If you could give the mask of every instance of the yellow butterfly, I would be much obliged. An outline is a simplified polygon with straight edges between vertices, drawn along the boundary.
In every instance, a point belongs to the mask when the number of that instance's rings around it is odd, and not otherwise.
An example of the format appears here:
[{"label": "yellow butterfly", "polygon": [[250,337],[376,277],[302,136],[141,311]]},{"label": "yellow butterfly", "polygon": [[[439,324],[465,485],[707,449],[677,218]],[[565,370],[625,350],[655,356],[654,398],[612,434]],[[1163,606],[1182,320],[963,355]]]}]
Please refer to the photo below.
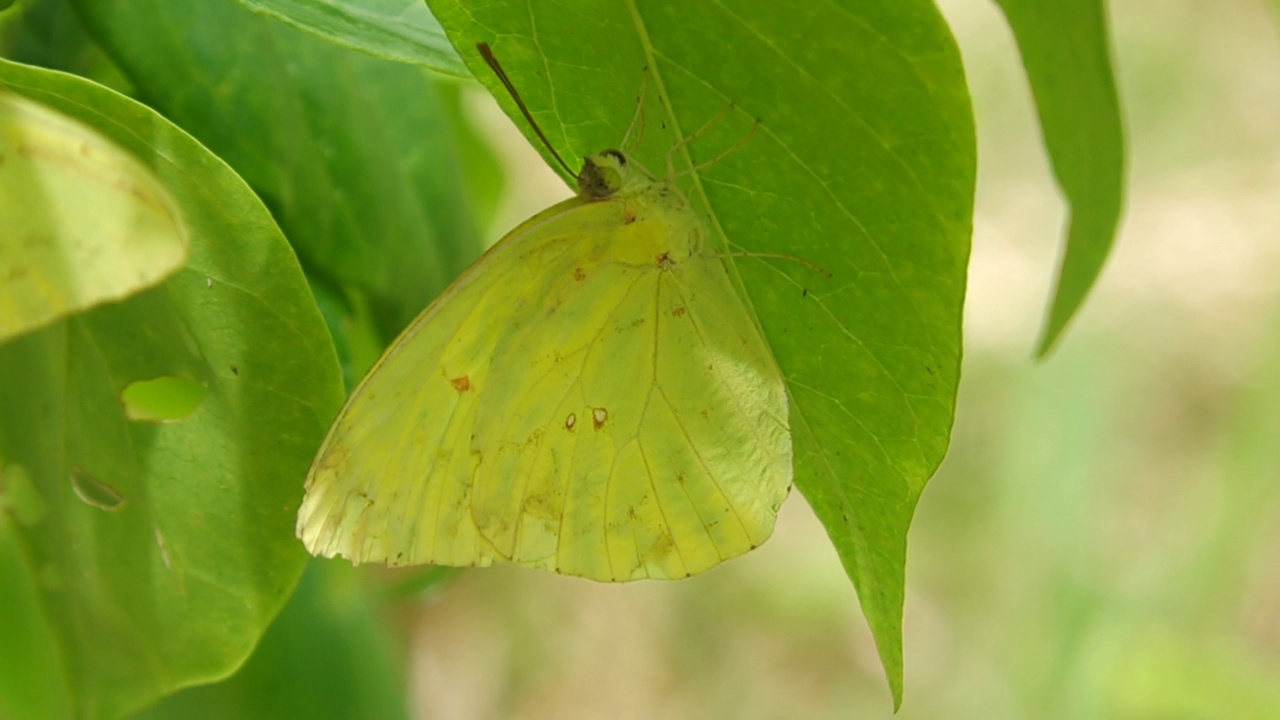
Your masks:
[{"label": "yellow butterfly", "polygon": [[[769,537],[792,480],[792,455],[785,384],[765,341],[726,272],[725,258],[706,249],[707,233],[672,180],[659,181],[615,149],[585,159],[575,197],[545,210],[517,227],[472,266],[407,328],[359,385],[327,435],[310,471],[297,525],[298,535],[312,554],[364,562],[466,566],[508,562],[601,581],[684,578],[760,546]],[[533,120],[486,46],[479,47],[533,125]]]}]

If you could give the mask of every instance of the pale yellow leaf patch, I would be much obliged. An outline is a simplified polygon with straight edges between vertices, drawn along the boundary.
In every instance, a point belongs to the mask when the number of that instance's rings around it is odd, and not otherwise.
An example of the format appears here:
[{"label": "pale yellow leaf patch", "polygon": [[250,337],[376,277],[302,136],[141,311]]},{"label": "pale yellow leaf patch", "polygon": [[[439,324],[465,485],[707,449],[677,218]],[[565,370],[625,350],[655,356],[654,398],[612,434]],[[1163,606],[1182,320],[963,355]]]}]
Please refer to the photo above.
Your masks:
[{"label": "pale yellow leaf patch", "polygon": [[125,297],[159,282],[183,265],[188,249],[187,233],[174,201],[152,173],[135,158],[92,129],[30,100],[0,91],[0,342],[69,314]]}]

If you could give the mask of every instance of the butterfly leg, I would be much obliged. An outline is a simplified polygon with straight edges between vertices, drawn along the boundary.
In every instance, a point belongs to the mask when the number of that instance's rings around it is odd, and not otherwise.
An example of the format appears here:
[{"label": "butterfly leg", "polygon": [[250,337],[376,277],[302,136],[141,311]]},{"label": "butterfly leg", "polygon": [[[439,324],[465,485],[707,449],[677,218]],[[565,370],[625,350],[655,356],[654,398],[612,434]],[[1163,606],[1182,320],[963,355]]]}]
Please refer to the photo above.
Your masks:
[{"label": "butterfly leg", "polygon": [[727,116],[736,107],[731,101],[728,105],[692,134],[676,144],[667,152],[667,175],[669,184],[679,177],[694,173],[715,165],[747,143],[758,129],[760,125],[760,120],[756,119],[751,128],[740,140],[710,160],[693,166],[686,170],[676,173],[674,169],[674,159],[675,153],[693,141],[715,123]]},{"label": "butterfly leg", "polygon": [[624,136],[619,147],[624,153],[628,153],[633,142],[638,144],[644,132],[645,126],[644,105],[647,93],[648,75],[648,70],[646,66],[642,73],[642,83],[637,99],[636,112],[629,127]]}]

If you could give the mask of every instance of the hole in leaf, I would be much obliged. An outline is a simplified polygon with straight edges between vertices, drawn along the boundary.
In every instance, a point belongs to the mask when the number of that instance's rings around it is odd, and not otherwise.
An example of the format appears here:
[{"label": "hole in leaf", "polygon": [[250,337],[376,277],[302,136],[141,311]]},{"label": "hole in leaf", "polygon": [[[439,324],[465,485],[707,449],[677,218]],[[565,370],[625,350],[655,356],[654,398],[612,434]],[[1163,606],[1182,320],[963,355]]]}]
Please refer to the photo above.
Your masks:
[{"label": "hole in leaf", "polygon": [[126,415],[132,420],[154,422],[176,422],[186,419],[200,404],[208,394],[208,389],[198,382],[187,378],[168,376],[162,376],[155,379],[131,383],[121,393]]},{"label": "hole in leaf", "polygon": [[9,464],[0,471],[0,511],[7,512],[20,524],[27,526],[33,525],[42,518],[47,508],[45,503],[32,482],[25,468],[16,464]]},{"label": "hole in leaf", "polygon": [[125,499],[115,490],[78,466],[73,466],[71,473],[72,486],[79,498],[86,503],[93,506],[109,512],[119,510],[125,503]]}]

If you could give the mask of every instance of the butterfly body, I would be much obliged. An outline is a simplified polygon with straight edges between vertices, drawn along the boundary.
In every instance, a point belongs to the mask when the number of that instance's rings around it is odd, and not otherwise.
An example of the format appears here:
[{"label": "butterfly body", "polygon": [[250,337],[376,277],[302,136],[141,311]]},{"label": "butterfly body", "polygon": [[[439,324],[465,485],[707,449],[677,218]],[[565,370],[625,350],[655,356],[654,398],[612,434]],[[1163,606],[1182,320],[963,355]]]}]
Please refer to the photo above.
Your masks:
[{"label": "butterfly body", "polygon": [[786,391],[766,344],[730,281],[723,259],[706,254],[704,229],[678,190],[627,164],[621,153],[611,151],[589,158],[580,179],[580,194],[525,221],[475,264],[406,330],[352,395],[313,464],[298,522],[299,535],[314,554],[393,564],[481,565],[510,562],[603,581],[687,577],[741,554],[767,540],[792,478]]}]

